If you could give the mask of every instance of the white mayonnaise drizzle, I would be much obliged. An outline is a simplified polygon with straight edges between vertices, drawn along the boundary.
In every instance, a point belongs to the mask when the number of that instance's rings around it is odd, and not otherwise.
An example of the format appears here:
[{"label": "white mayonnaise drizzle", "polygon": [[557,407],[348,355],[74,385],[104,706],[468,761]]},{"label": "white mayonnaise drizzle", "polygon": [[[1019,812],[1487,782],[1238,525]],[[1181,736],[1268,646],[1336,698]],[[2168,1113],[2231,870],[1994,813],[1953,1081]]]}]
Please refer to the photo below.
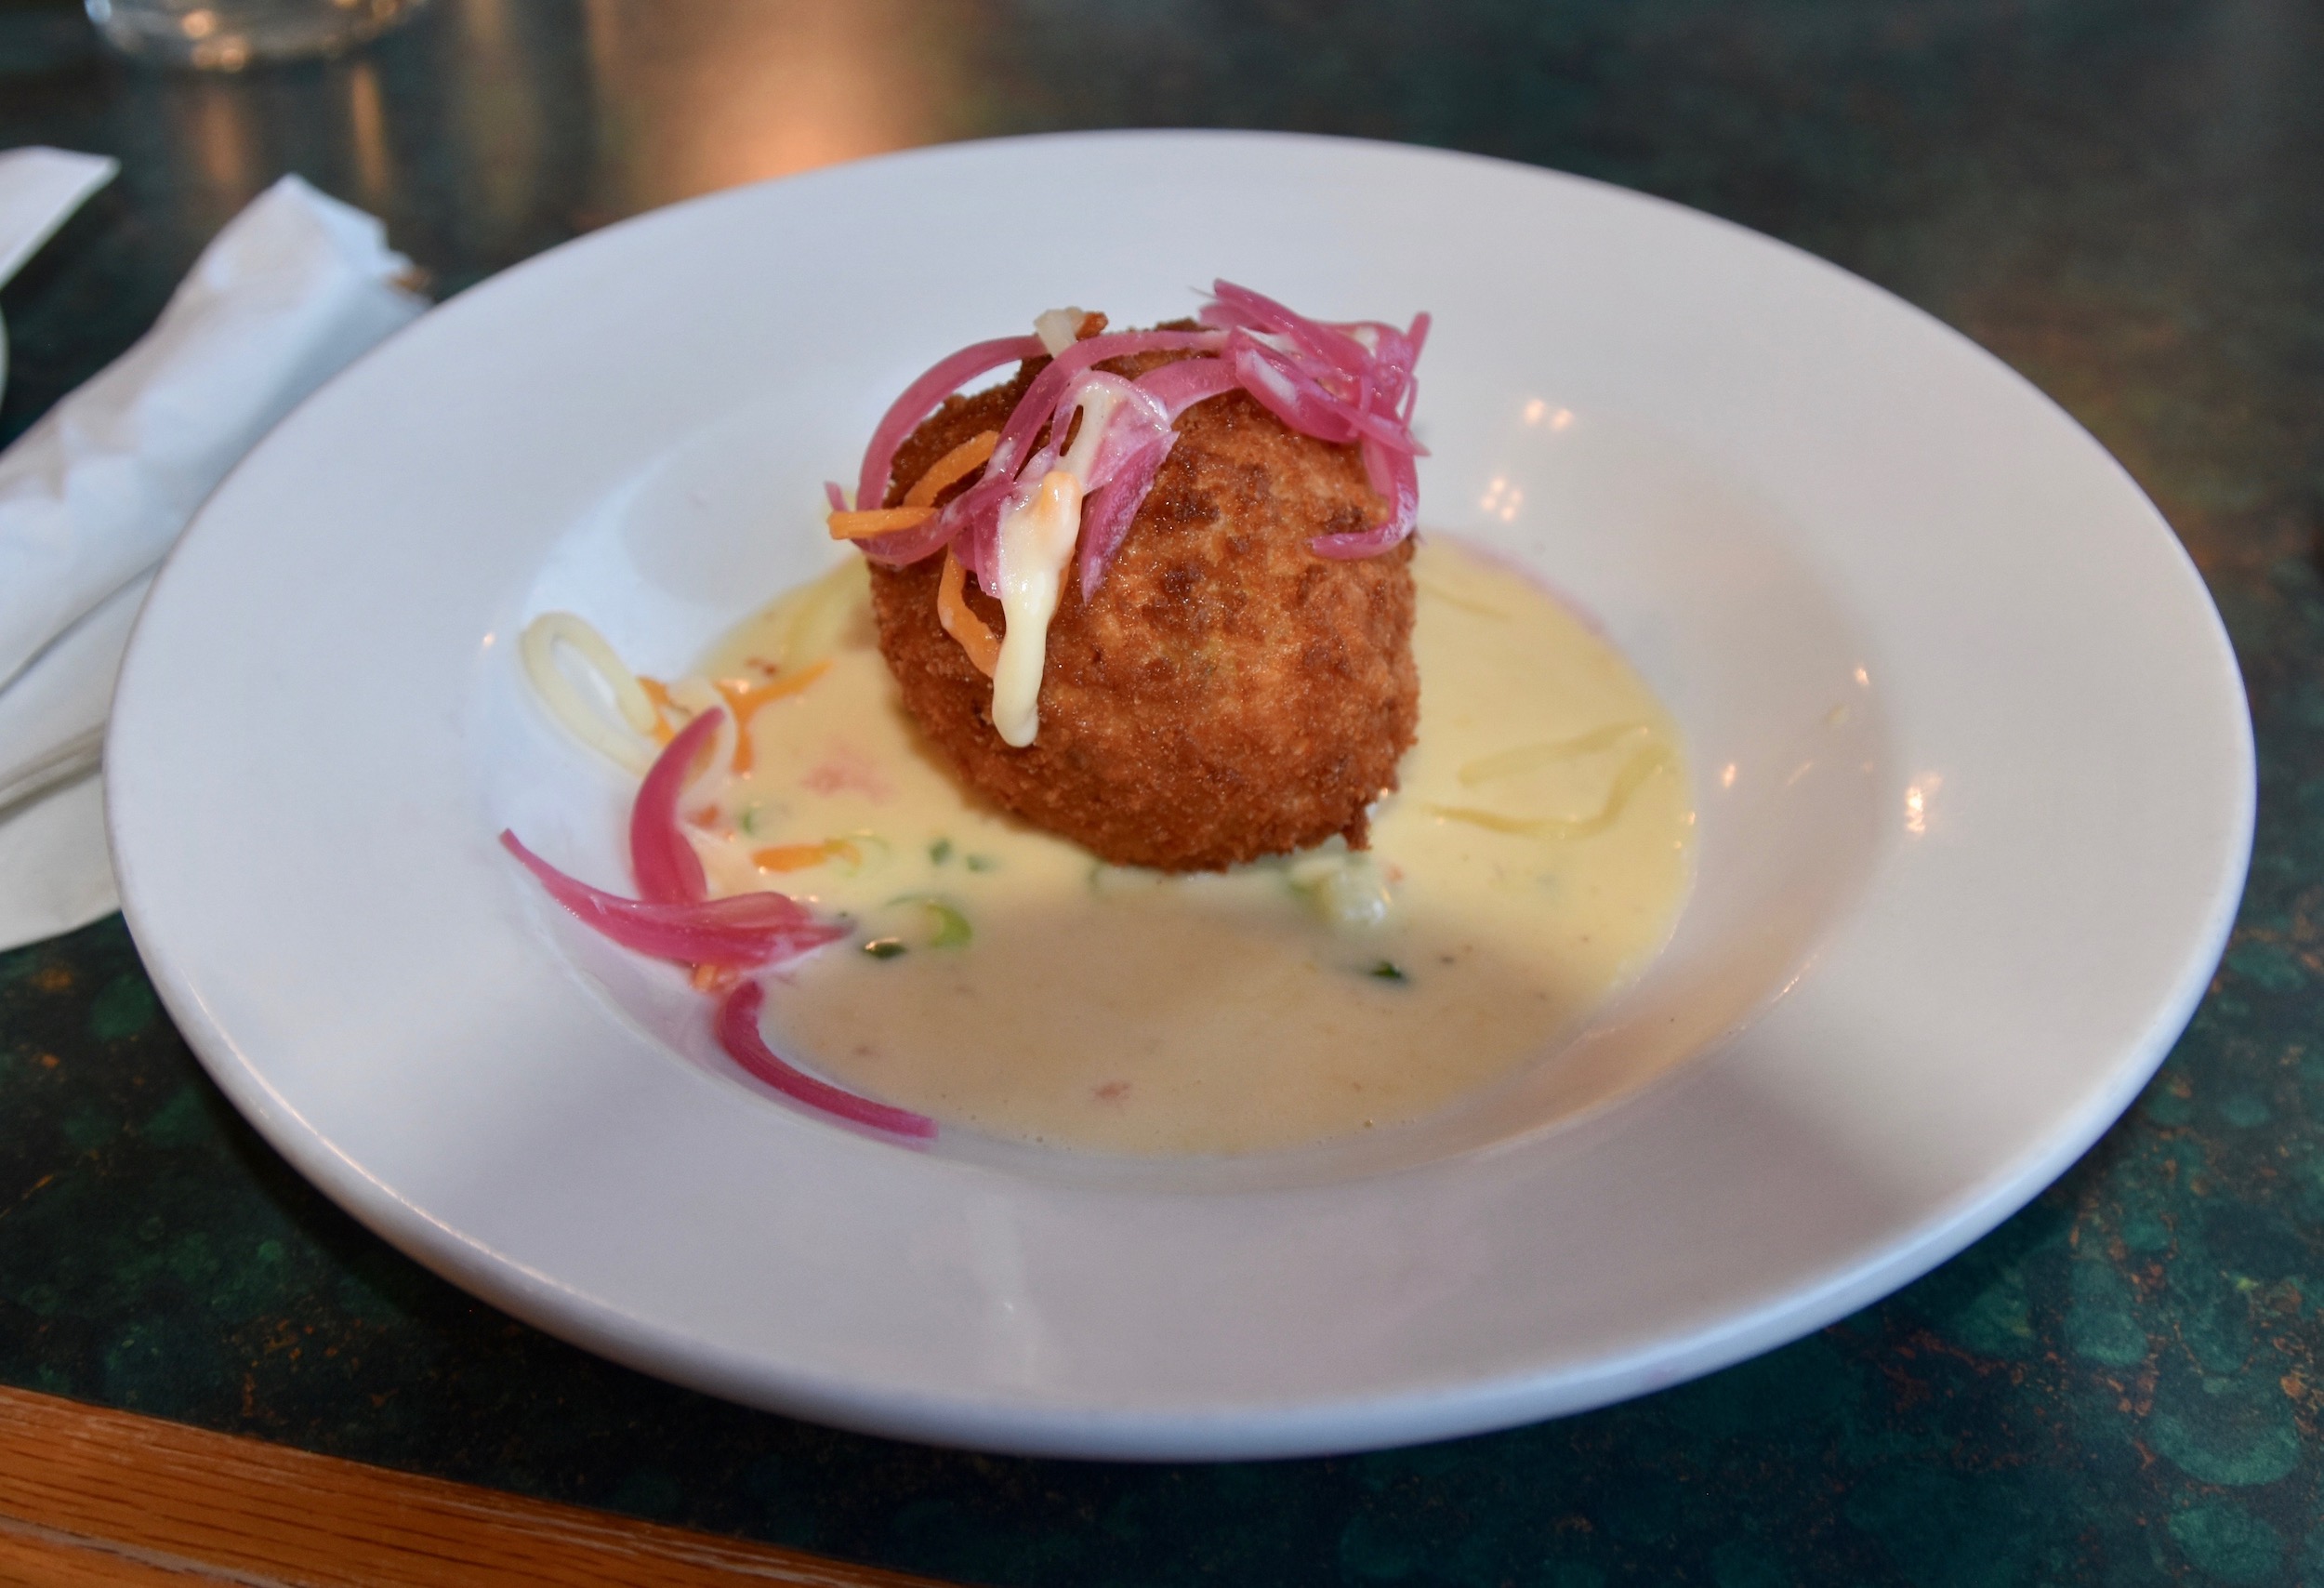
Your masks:
[{"label": "white mayonnaise drizzle", "polygon": [[1063,569],[1071,559],[1078,535],[1082,492],[1081,480],[1063,468],[1048,471],[1029,498],[1012,502],[1000,520],[998,541],[999,597],[1006,623],[993,680],[992,718],[1000,738],[1014,748],[1032,745],[1038,730],[1038,694],[1045,663],[1047,632],[1060,596]]},{"label": "white mayonnaise drizzle", "polygon": [[1083,496],[1105,431],[1121,397],[1110,384],[1085,388],[1079,405],[1080,420],[1071,446],[1030,496],[1013,502],[1003,512],[998,530],[999,597],[1007,621],[993,678],[992,718],[1003,742],[1014,748],[1028,748],[1038,734],[1038,691],[1045,664],[1047,633],[1062,590],[1061,577],[1077,542]]},{"label": "white mayonnaise drizzle", "polygon": [[1079,401],[1080,422],[1071,445],[1058,464],[1058,468],[1074,475],[1086,492],[1100,446],[1120,400],[1120,390],[1112,384],[1094,384],[1084,387]]}]

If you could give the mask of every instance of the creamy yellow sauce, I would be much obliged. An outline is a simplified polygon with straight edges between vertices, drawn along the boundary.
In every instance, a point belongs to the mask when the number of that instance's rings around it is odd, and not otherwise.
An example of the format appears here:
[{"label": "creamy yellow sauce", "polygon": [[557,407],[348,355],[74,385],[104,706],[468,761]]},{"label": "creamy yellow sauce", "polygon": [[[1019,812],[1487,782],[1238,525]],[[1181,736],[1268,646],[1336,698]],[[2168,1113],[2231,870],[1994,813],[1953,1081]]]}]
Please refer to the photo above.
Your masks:
[{"label": "creamy yellow sauce", "polygon": [[1309,1145],[1417,1119],[1541,1056],[1666,941],[1689,878],[1693,816],[1684,760],[1671,719],[1618,652],[1544,589],[1456,546],[1433,538],[1419,549],[1416,655],[1422,688],[1419,742],[1401,766],[1402,789],[1376,810],[1369,854],[1350,856],[1340,845],[1216,876],[1165,877],[1101,866],[1083,851],[971,801],[917,734],[875,644],[863,574],[854,564],[775,603],[724,640],[705,664],[709,677],[763,683],[828,664],[811,684],[752,711],[747,774],[704,775],[687,809],[715,893],[773,887],[854,920],[856,934],[798,963],[769,987],[767,1031],[780,1052],[864,1093],[999,1136],[1129,1155],[1234,1154]]}]

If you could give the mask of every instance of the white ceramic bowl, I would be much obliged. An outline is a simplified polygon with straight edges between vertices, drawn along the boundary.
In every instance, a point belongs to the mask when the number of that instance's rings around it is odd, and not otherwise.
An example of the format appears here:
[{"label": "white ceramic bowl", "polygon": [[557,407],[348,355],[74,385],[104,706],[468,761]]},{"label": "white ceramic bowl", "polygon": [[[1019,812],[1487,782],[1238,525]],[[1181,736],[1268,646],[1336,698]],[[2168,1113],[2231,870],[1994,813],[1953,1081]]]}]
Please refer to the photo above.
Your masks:
[{"label": "white ceramic bowl", "polygon": [[[1409,149],[1248,134],[1047,138],[922,152],[698,200],[564,246],[447,304],[331,385],[273,433],[216,495],[164,573],[124,669],[108,760],[113,833],[130,922],[170,1010],[226,1092],[300,1169],[389,1240],[510,1311],[625,1362],[741,1400],[889,1434],[1011,1449],[1104,1456],[1239,1458],[1406,1442],[1539,1418],[1667,1384],[1797,1336],[1920,1274],[2014,1210],[2083,1150],[2133,1096],[2188,1016],[2227,931],[2248,854],[2254,779],[2235,662],[2199,582],[2168,529],[2115,462],[2043,397],[1959,336],[1855,278],[1762,237],[1635,194],[1499,163]],[[613,882],[627,789],[556,734],[524,696],[511,639],[535,610],[581,610],[649,669],[679,668],[721,627],[833,555],[817,526],[821,479],[846,476],[887,398],[933,356],[1074,300],[1131,324],[1183,314],[1221,274],[1329,317],[1438,316],[1423,366],[1424,520],[1519,557],[1592,612],[1672,705],[1688,737],[1701,813],[1699,877],[1671,947],[1572,1045],[1496,1092],[1383,1142],[1219,1163],[1132,1164],[1006,1146],[958,1131],[915,1153],[797,1113],[725,1065],[675,972],[627,959],[548,909],[492,841],[508,825],[563,865]],[[1054,238],[1027,231],[1039,194],[1074,218]]]}]

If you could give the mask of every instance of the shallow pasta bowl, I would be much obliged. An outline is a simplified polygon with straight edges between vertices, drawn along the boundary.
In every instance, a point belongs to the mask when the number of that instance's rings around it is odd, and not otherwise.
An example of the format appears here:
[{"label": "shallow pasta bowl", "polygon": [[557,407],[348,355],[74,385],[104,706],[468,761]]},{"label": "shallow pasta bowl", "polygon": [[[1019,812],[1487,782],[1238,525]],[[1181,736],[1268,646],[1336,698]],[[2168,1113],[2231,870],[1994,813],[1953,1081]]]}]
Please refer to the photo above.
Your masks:
[{"label": "shallow pasta bowl", "polygon": [[[509,1311],[623,1361],[739,1400],[885,1433],[1028,1452],[1242,1458],[1397,1443],[1519,1423],[1638,1394],[1797,1337],[1926,1270],[2014,1210],[2089,1145],[2135,1092],[2189,1015],[2227,931],[2249,850],[2254,775],[2240,682],[2217,617],[2168,527],[2104,450],[2036,391],[1952,332],[1843,272],[1733,226],[1592,183],[1442,152],[1260,135],[1049,138],[924,152],[715,196],[608,230],[466,293],[369,357],[289,418],[218,492],[163,574],[125,667],[108,758],[113,833],[129,920],[169,1009],[222,1087],[291,1161],[388,1240]],[[1513,1082],[1385,1143],[1220,1162],[1124,1163],[1006,1146],[956,1131],[916,1152],[799,1113],[723,1066],[677,979],[583,941],[537,900],[493,841],[510,824],[574,868],[612,879],[625,788],[549,730],[521,695],[512,640],[535,611],[583,610],[641,666],[680,667],[728,622],[820,564],[819,481],[847,471],[886,398],[936,354],[1073,301],[1134,324],[1179,315],[1221,274],[1329,317],[1438,315],[1423,372],[1423,520],[1524,562],[1590,611],[1665,696],[1687,737],[1700,818],[1697,884],[1670,947],[1624,996]],[[1103,192],[1067,232],[1031,248],[985,194]]]}]

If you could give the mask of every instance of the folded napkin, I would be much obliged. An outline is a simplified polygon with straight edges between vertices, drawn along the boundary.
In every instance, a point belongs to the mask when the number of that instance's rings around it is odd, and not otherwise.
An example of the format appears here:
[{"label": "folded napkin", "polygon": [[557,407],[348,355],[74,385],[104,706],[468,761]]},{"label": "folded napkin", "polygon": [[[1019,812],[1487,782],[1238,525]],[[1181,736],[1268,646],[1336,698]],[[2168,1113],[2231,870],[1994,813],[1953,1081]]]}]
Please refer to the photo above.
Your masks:
[{"label": "folded napkin", "polygon": [[[81,204],[117,172],[117,163],[111,159],[41,147],[33,147],[0,152],[0,285],[5,285]],[[0,326],[0,389],[5,387],[7,368],[6,329]]]},{"label": "folded napkin", "polygon": [[152,571],[198,506],[236,461],[299,400],[426,306],[395,284],[410,264],[387,247],[379,222],[287,176],[254,202],[209,245],[151,332],[124,356],[59,404],[0,457],[0,948],[73,929],[115,907],[95,776],[107,708],[126,635]]}]

